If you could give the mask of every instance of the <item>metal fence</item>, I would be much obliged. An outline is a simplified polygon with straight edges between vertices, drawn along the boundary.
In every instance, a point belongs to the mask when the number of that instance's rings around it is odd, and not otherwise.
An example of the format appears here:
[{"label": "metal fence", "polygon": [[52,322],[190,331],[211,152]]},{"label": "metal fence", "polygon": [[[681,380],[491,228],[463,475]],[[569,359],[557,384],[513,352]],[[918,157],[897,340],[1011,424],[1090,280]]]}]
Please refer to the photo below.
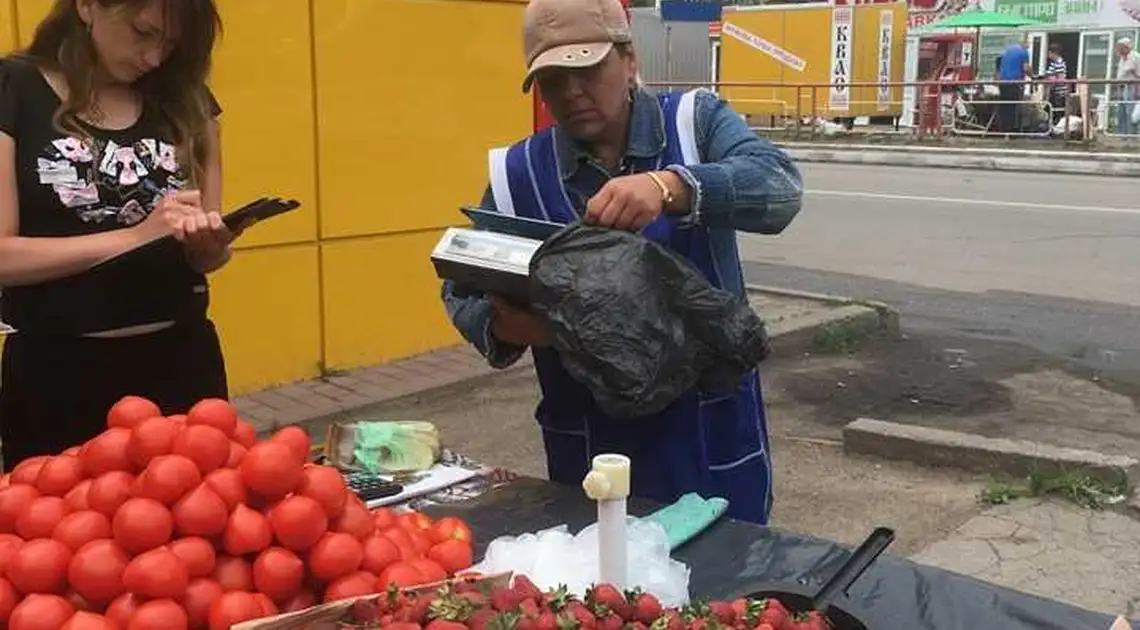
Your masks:
[{"label": "metal fence", "polygon": [[658,19],[652,8],[634,8],[632,12],[632,27],[641,76],[648,83],[699,83],[707,85],[712,81],[712,51],[707,23],[681,22],[665,23]]}]

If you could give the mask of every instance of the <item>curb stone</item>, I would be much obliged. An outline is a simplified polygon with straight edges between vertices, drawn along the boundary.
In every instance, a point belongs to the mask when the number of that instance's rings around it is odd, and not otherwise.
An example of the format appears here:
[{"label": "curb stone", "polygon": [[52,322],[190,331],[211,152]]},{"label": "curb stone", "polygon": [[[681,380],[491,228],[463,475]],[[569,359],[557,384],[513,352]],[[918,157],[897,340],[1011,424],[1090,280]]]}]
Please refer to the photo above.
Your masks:
[{"label": "curb stone", "polygon": [[749,284],[745,289],[751,294],[765,294],[779,297],[818,302],[828,305],[831,309],[804,317],[795,318],[790,323],[774,322],[768,324],[772,354],[788,356],[811,353],[821,341],[824,334],[844,338],[862,338],[874,335],[897,337],[899,333],[899,316],[897,310],[881,302],[760,285]]},{"label": "curb stone", "polygon": [[1023,477],[1035,472],[1082,473],[1108,483],[1119,481],[1122,473],[1132,486],[1140,477],[1140,460],[1130,457],[1107,455],[1093,451],[1063,447],[1022,440],[983,437],[979,435],[864,418],[860,418],[846,425],[843,430],[844,452],[879,457],[884,459],[908,461],[916,464],[953,467],[978,472],[1002,473],[1015,477]]},{"label": "curb stone", "polygon": [[995,171],[1127,177],[1140,176],[1140,162],[1133,160],[1103,159],[1090,159],[1086,156],[1078,155],[1054,158],[1034,157],[1015,155],[996,155],[988,152],[979,154],[969,150],[946,150],[942,153],[910,151],[886,150],[879,147],[872,149],[794,147],[783,145],[788,154],[797,162],[919,167],[924,168],[936,167]]}]

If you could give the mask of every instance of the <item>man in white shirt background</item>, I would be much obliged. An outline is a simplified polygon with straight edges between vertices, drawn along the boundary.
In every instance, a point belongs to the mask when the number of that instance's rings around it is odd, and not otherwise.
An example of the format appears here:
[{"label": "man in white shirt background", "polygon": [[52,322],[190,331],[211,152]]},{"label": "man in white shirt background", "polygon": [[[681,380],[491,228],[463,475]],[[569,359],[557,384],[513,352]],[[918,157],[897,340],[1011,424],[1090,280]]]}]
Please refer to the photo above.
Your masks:
[{"label": "man in white shirt background", "polygon": [[1115,86],[1118,104],[1116,110],[1116,133],[1122,135],[1132,135],[1136,133],[1137,126],[1133,121],[1132,112],[1137,105],[1137,89],[1140,84],[1140,55],[1133,47],[1133,41],[1129,38],[1121,38],[1116,43],[1116,51],[1118,55],[1116,78],[1118,82]]}]

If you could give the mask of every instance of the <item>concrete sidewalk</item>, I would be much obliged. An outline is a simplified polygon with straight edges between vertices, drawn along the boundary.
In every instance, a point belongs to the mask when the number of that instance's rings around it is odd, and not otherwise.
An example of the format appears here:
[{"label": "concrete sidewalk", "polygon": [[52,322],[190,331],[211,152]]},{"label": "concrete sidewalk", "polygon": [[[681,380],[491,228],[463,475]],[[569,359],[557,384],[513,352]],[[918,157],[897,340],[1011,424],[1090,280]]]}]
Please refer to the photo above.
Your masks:
[{"label": "concrete sidewalk", "polygon": [[[489,377],[497,373],[470,346],[463,344],[396,362],[356,369],[318,379],[285,385],[238,397],[234,401],[241,413],[263,434],[291,424],[299,424],[318,432],[331,421],[352,416],[356,412],[382,403]],[[815,346],[842,344],[849,339],[880,331],[897,334],[897,313],[884,305],[770,287],[750,287],[750,302],[766,322],[775,354],[791,354],[809,351]],[[509,370],[528,370],[532,362],[528,355]]]}]

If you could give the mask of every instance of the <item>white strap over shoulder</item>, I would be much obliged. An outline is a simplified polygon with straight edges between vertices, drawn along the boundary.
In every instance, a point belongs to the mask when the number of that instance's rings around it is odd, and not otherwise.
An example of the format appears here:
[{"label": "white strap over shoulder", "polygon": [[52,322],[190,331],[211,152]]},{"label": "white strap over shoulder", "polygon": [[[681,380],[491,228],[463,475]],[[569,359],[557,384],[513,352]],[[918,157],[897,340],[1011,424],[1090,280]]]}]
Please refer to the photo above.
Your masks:
[{"label": "white strap over shoulder", "polygon": [[696,123],[696,97],[700,89],[685,92],[682,96],[678,105],[676,115],[676,127],[683,160],[685,165],[699,164],[701,160],[697,142]]},{"label": "white strap over shoulder", "polygon": [[491,189],[498,213],[515,217],[515,210],[511,193],[507,167],[507,157],[509,148],[496,148],[489,151],[488,157],[489,161],[489,176]]}]

